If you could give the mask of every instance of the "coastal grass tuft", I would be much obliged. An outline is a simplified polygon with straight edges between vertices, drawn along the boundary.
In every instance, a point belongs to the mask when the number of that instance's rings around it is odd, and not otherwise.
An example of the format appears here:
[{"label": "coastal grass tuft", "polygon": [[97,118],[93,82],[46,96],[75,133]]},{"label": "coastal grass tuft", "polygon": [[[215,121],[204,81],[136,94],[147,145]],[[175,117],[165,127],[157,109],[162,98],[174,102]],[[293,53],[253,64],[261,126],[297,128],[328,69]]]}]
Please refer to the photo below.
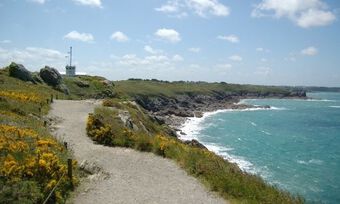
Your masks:
[{"label": "coastal grass tuft", "polygon": [[[189,174],[195,176],[211,190],[219,193],[223,198],[234,203],[304,203],[304,200],[298,196],[294,196],[287,192],[279,189],[264,182],[260,177],[246,173],[240,170],[237,165],[229,162],[225,160],[221,157],[206,149],[190,146],[185,144],[176,138],[167,136],[165,132],[155,130],[154,132],[147,134],[141,131],[137,131],[125,127],[118,115],[120,110],[116,107],[125,107],[121,102],[115,101],[113,102],[103,102],[107,107],[102,107],[96,108],[94,114],[89,114],[87,125],[87,133],[91,138],[101,144],[112,146],[117,146],[133,148],[140,151],[152,152],[157,155],[174,160]],[[137,112],[142,115],[142,113],[138,112],[138,108],[134,108]]]},{"label": "coastal grass tuft", "polygon": [[[42,84],[34,84],[30,82],[24,82],[9,76],[8,69],[2,69],[0,72],[0,203],[42,203],[47,196],[60,179],[59,185],[47,203],[64,203],[72,187],[69,179],[65,176],[67,172],[67,159],[69,155],[66,149],[55,139],[50,134],[48,130],[44,125],[44,116],[48,111],[50,107],[51,95],[54,97],[65,98],[66,96],[46,85]],[[72,182],[77,183],[77,177],[74,177]],[[77,163],[73,163],[74,167]]]}]

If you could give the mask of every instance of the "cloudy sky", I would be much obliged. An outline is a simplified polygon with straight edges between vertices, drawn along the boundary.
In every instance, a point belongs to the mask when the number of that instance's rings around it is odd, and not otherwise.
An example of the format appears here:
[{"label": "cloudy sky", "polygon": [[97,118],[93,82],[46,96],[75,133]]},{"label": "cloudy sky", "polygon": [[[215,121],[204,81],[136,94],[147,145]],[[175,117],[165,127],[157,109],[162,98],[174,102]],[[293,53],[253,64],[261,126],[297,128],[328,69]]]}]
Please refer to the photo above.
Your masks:
[{"label": "cloudy sky", "polygon": [[101,75],[113,80],[132,78],[154,78],[166,80],[184,80],[225,81],[231,83],[238,83],[284,85],[307,85],[340,86],[340,0],[254,0],[248,1],[230,0],[79,0],[0,0],[0,66],[6,66],[12,61],[24,64],[30,71],[36,71],[45,65],[50,65],[62,71],[68,62],[66,57],[69,46],[74,46],[74,62],[77,66],[77,71],[93,75]]}]

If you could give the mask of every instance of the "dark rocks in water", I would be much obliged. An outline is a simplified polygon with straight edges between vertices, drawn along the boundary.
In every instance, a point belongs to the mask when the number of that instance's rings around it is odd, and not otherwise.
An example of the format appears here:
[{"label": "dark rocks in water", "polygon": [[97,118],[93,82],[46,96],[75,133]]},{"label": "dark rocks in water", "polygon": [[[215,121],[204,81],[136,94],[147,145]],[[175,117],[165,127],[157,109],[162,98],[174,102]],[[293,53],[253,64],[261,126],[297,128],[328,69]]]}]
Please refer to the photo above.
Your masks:
[{"label": "dark rocks in water", "polygon": [[191,146],[203,149],[207,149],[204,145],[197,141],[198,140],[193,139],[193,140],[184,141],[184,143],[190,146]]},{"label": "dark rocks in water", "polygon": [[290,92],[290,95],[288,96],[295,97],[306,97],[306,91],[302,90],[296,90],[298,91],[294,91]]},{"label": "dark rocks in water", "polygon": [[85,88],[89,87],[90,85],[88,82],[80,80],[80,79],[76,80],[75,79],[75,83],[78,87]]},{"label": "dark rocks in water", "polygon": [[200,118],[203,117],[203,112],[198,111],[194,111],[194,117]]},{"label": "dark rocks in water", "polygon": [[9,75],[12,77],[14,77],[24,81],[30,81],[34,83],[35,83],[31,74],[22,64],[17,64],[13,62],[9,65]]},{"label": "dark rocks in water", "polygon": [[40,70],[40,76],[44,81],[45,82],[49,85],[53,86],[57,86],[57,85],[61,84],[62,78],[62,77],[58,71],[54,68],[47,66],[46,66]]}]

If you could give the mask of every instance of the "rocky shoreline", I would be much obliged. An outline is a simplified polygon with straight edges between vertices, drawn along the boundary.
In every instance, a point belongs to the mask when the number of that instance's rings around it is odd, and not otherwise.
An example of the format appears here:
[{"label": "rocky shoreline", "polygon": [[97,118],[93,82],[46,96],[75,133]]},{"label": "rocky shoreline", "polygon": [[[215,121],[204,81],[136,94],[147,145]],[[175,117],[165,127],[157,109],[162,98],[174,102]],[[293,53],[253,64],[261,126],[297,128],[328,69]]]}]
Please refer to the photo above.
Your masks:
[{"label": "rocky shoreline", "polygon": [[[135,97],[135,101],[141,106],[146,109],[151,117],[161,125],[166,124],[172,129],[170,135],[179,138],[178,132],[180,132],[180,128],[189,117],[202,117],[205,112],[211,112],[226,109],[236,110],[240,109],[257,108],[269,109],[271,106],[255,106],[238,103],[243,99],[266,98],[306,98],[306,91],[293,91],[285,94],[279,93],[267,93],[263,94],[259,93],[236,93],[214,92],[213,94],[207,95],[181,94],[174,97],[158,96],[139,96]],[[198,141],[194,141],[195,144]]]}]

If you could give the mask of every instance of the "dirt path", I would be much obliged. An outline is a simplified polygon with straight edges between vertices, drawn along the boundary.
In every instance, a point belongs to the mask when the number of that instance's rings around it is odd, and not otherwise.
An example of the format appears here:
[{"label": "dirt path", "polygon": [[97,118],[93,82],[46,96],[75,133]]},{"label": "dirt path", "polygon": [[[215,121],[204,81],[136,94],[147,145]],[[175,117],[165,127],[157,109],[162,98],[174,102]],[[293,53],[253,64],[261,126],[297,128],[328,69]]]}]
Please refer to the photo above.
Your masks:
[{"label": "dirt path", "polygon": [[201,204],[216,203],[225,203],[225,201],[209,192],[194,178],[187,175],[185,171],[179,168],[173,161],[156,156],[151,153],[142,153],[131,149],[107,147],[95,144],[87,137],[85,128],[88,113],[92,112],[96,104],[96,101],[68,101],[58,100],[53,103],[49,117],[57,119],[58,123],[54,124],[54,135],[61,140],[67,142],[69,147],[73,150],[75,158],[80,162],[83,167],[94,174],[88,177],[77,189],[72,202],[84,204],[87,203],[95,204],[106,203],[166,203]]}]

